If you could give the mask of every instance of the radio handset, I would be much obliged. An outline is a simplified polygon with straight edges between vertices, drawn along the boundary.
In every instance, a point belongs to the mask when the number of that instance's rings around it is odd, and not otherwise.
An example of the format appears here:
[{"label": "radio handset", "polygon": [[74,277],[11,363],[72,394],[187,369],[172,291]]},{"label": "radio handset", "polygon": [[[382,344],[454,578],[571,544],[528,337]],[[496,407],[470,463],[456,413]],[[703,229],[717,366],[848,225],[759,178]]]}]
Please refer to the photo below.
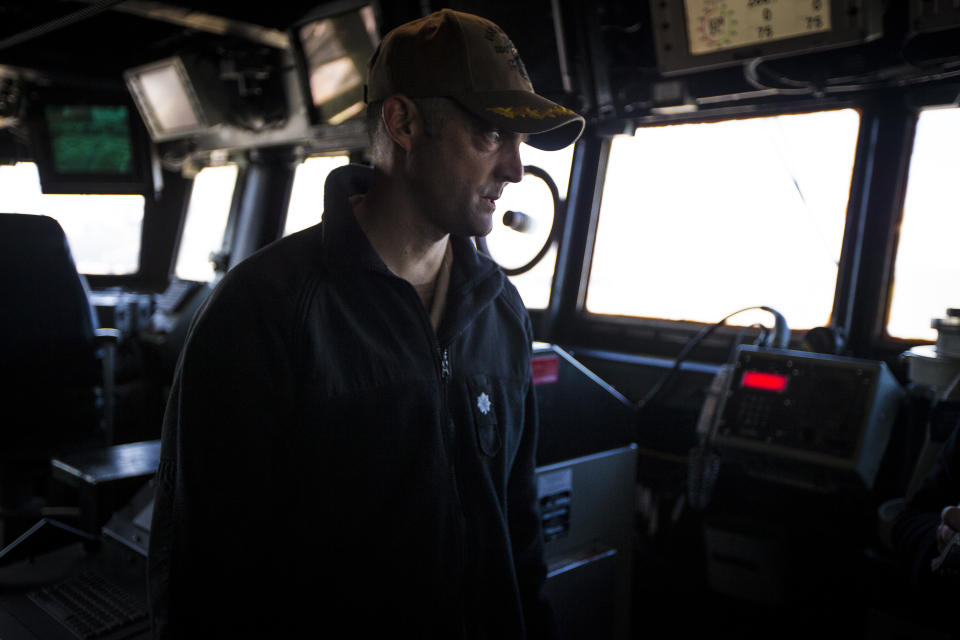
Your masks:
[{"label": "radio handset", "polygon": [[696,430],[697,444],[690,450],[688,458],[688,470],[687,495],[688,503],[693,510],[701,511],[707,507],[711,501],[716,480],[719,474],[720,458],[713,445],[716,430],[724,409],[730,377],[733,371],[733,365],[725,363],[715,375],[707,392],[698,420]]}]

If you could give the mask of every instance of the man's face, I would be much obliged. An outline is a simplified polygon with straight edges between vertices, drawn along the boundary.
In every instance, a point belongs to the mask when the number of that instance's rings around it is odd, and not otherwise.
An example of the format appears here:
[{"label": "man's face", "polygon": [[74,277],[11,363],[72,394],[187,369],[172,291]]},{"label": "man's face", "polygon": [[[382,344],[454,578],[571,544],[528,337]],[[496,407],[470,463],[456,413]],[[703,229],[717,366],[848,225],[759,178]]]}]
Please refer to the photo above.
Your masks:
[{"label": "man's face", "polygon": [[519,146],[525,136],[494,128],[451,104],[437,130],[422,135],[410,153],[411,174],[418,197],[418,205],[427,222],[439,232],[465,236],[483,236],[491,231],[496,203],[506,183],[520,181],[523,176],[523,167],[519,155]]}]

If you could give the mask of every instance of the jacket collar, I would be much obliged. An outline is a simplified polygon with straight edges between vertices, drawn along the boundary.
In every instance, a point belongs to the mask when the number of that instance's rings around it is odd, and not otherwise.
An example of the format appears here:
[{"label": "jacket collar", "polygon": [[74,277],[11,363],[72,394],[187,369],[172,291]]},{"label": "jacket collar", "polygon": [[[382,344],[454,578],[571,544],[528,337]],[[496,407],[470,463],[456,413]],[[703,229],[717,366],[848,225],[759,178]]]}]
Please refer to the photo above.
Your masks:
[{"label": "jacket collar", "polygon": [[[321,226],[324,257],[328,268],[336,271],[373,270],[392,275],[372,246],[356,220],[349,202],[350,196],[366,194],[373,174],[371,167],[352,164],[332,170],[325,181],[323,222]],[[453,256],[447,306],[439,332],[440,340],[451,339],[470,322],[480,310],[498,296],[503,288],[505,277],[497,265],[487,256],[478,252],[469,237],[450,236]]]},{"label": "jacket collar", "polygon": [[352,196],[364,194],[368,191],[373,169],[359,165],[348,165],[334,169],[328,174],[324,187],[324,209],[322,219],[322,239],[324,256],[328,267],[336,269],[371,268],[375,270],[388,272],[387,268],[366,237],[354,215],[349,201]]}]

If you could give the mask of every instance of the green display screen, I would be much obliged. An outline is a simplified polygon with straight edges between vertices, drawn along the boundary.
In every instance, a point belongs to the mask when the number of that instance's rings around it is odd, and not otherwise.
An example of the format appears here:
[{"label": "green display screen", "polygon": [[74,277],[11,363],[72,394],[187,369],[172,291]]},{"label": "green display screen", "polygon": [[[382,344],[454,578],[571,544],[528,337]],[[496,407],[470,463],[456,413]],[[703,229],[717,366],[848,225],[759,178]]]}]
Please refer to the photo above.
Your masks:
[{"label": "green display screen", "polygon": [[128,108],[122,105],[47,105],[44,110],[50,137],[54,170],[60,174],[89,175],[132,175],[135,171],[132,148]]}]

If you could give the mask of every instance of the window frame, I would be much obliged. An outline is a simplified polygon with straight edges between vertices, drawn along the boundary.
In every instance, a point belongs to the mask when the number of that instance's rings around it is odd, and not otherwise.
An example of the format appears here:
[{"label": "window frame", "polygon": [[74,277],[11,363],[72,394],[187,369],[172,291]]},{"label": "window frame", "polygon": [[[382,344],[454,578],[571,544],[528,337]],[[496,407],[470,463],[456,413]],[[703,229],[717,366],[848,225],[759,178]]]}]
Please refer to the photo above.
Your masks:
[{"label": "window frame", "polygon": [[186,182],[186,187],[175,238],[169,258],[167,277],[168,283],[178,279],[176,275],[176,268],[179,256],[196,178],[203,169],[219,166],[234,165],[238,168],[231,197],[230,205],[225,225],[219,253],[228,257],[231,249],[241,200],[242,186],[245,182],[248,169],[247,162],[242,158],[232,158],[220,163],[214,163],[206,164],[198,169],[197,173]]},{"label": "window frame", "polygon": [[895,349],[898,353],[919,345],[933,344],[934,340],[903,338],[891,335],[887,330],[892,304],[897,255],[899,250],[900,230],[903,220],[906,198],[910,180],[910,170],[912,162],[916,132],[921,114],[925,111],[943,108],[960,108],[956,100],[956,89],[949,100],[934,93],[926,96],[926,100],[911,101],[907,106],[910,118],[904,120],[906,141],[901,159],[903,165],[900,171],[897,200],[892,204],[890,234],[887,244],[886,264],[887,268],[884,274],[882,302],[874,329],[872,343],[875,348],[890,350]]},{"label": "window frame", "polygon": [[[919,114],[925,109],[954,105],[960,88],[960,81],[951,80],[935,84],[902,88],[877,95],[871,103],[872,114],[875,121],[871,135],[873,148],[869,159],[872,165],[866,179],[863,195],[865,214],[857,258],[859,262],[858,280],[849,296],[849,347],[855,355],[884,360],[896,370],[903,369],[901,354],[912,347],[932,343],[928,340],[898,338],[888,334],[886,328],[890,308],[900,225],[902,221],[914,141]],[[881,186],[871,189],[870,182]]]},{"label": "window frame", "polygon": [[[858,112],[860,120],[838,271],[829,326],[844,333],[849,331],[851,294],[854,290],[864,225],[864,188],[869,182],[866,174],[870,169],[872,108],[870,100],[833,99],[816,103],[808,99],[738,107],[699,113],[617,120],[591,127],[586,133],[575,155],[557,269],[547,312],[538,318],[544,339],[570,346],[672,357],[707,324],[687,321],[594,314],[586,310],[586,294],[591,268],[610,146],[614,135],[633,132],[637,127],[710,122],[851,108]],[[698,361],[726,362],[734,340],[751,341],[760,335],[760,330],[733,326],[720,328],[692,354]],[[804,332],[792,331],[791,346],[798,346]],[[773,316],[765,326],[773,328]]]},{"label": "window frame", "polygon": [[[89,283],[99,281],[127,282],[136,279],[142,269],[142,259],[144,236],[143,231],[151,198],[147,195],[140,193],[75,193],[43,192],[40,164],[33,158],[19,158],[5,166],[15,167],[20,164],[31,165],[36,176],[40,207],[36,210],[29,206],[22,209],[14,203],[5,201],[0,211],[21,214],[52,217],[62,227],[81,276]],[[118,273],[84,273],[83,262],[82,238],[72,237],[66,218],[71,218],[75,212],[80,218],[89,212],[93,212],[96,204],[86,198],[109,198],[118,197],[129,198],[134,196],[142,198],[143,205],[140,215],[139,246],[136,255],[136,262],[131,270]],[[70,205],[71,212],[64,216],[65,203]],[[105,230],[97,228],[98,235],[102,235]],[[60,201],[50,202],[47,198],[53,198]],[[19,170],[29,172],[29,168],[25,167]],[[70,197],[79,199],[67,202]]]}]

